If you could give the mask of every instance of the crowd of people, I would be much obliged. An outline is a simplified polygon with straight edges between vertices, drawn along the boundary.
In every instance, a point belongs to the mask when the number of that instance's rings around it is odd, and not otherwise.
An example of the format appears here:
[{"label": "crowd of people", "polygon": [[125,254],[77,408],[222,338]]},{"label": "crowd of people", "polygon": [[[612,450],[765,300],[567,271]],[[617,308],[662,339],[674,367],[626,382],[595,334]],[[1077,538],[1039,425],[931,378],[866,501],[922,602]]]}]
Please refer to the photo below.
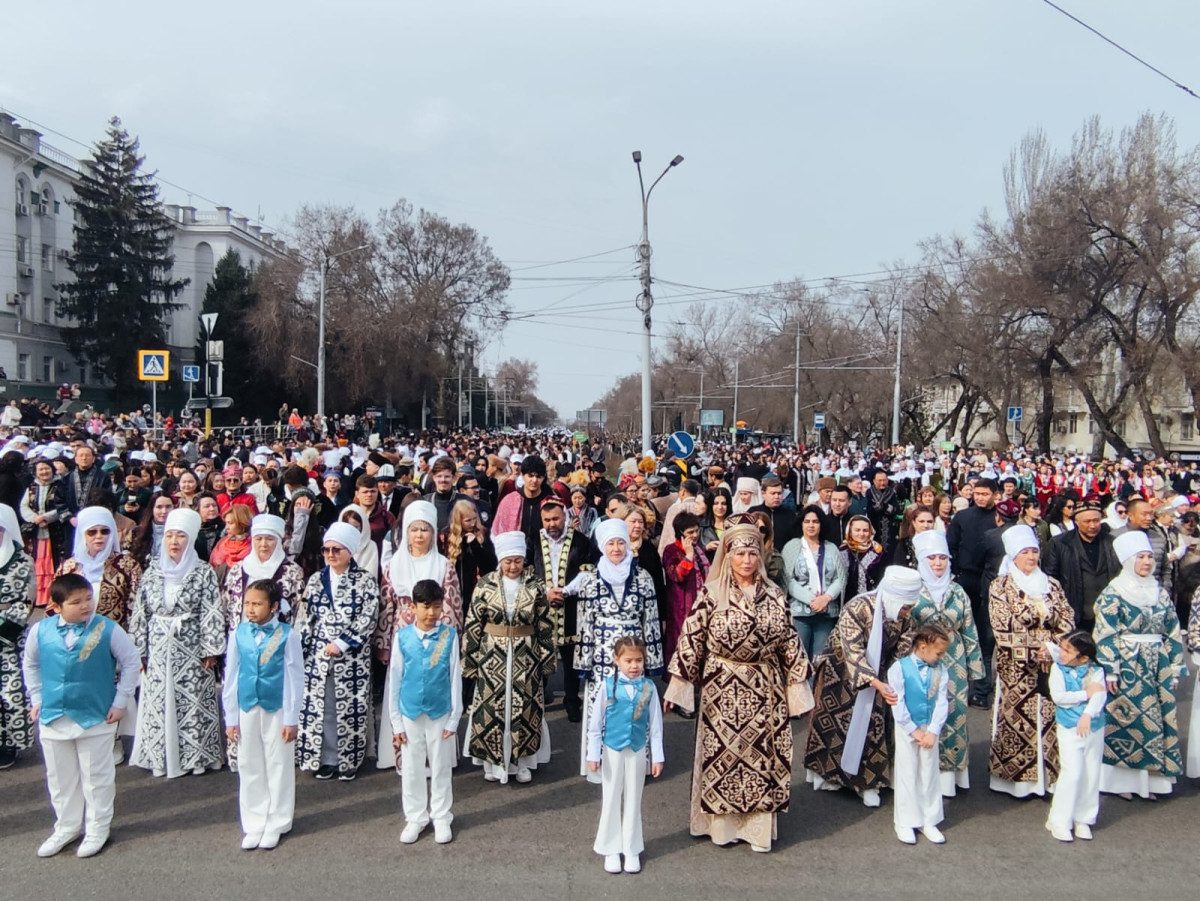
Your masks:
[{"label": "crowd of people", "polygon": [[550,761],[549,678],[561,671],[566,719],[579,725],[579,775],[604,786],[596,849],[609,873],[641,869],[641,783],[663,770],[663,713],[695,720],[690,831],[768,852],[791,797],[794,719],[812,711],[800,759],[813,790],[851,790],[870,808],[893,789],[893,826],[900,842],[941,841],[943,801],[968,788],[968,707],[992,710],[989,788],[1018,797],[1055,793],[1046,828],[1062,842],[1091,838],[1102,792],[1154,800],[1200,770],[1200,716],[1193,715],[1185,768],[1176,704],[1187,648],[1200,660],[1200,537],[1194,505],[1200,470],[1174,463],[905,448],[834,450],[704,443],[692,457],[640,455],[559,432],[431,432],[387,437],[301,421],[269,444],[187,434],[152,441],[134,427],[47,429],[38,440],[12,429],[0,451],[0,768],[40,741],[57,823],[38,854],[53,856],[84,834],[79,857],[104,847],[114,810],[114,765],[123,758],[161,778],[197,775],[226,766],[239,771],[243,848],[273,848],[291,827],[296,771],[350,783],[367,761],[401,772],[405,844],[432,823],[436,842],[452,840],[452,769],[466,756],[487,781],[527,783]]}]

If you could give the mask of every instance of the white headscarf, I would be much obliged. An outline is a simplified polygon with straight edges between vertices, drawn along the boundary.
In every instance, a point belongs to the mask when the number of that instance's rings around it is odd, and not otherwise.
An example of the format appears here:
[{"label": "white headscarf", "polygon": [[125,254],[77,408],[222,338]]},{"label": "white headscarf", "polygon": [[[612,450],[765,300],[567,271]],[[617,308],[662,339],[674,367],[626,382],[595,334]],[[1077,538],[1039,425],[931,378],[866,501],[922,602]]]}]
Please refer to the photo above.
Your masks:
[{"label": "white headscarf", "polygon": [[[449,563],[448,559],[440,553],[437,547],[437,510],[431,502],[421,500],[413,502],[405,509],[401,532],[397,541],[397,547],[390,560],[388,570],[389,582],[396,597],[411,597],[412,589],[417,582],[427,578],[443,585]],[[408,529],[415,522],[424,522],[434,531],[430,549],[424,556],[414,557],[410,554],[408,544]]]},{"label": "white headscarf", "polygon": [[[627,524],[623,520],[607,519],[597,525],[594,533],[601,555],[597,568],[598,575],[610,585],[623,587],[628,580],[633,560]],[[615,564],[607,557],[606,548],[607,543],[614,538],[621,538],[626,543],[626,555],[620,563]]]},{"label": "white headscarf", "polygon": [[360,539],[360,531],[351,524],[339,521],[330,525],[323,537],[323,541],[337,543],[353,554]]},{"label": "white headscarf", "polygon": [[930,530],[925,532],[917,533],[912,536],[912,545],[918,560],[917,570],[926,589],[938,610],[943,609],[946,595],[952,583],[952,574],[948,565],[941,577],[935,576],[927,558],[934,556],[949,556],[948,545],[944,534],[935,530]]},{"label": "white headscarf", "polygon": [[511,531],[492,535],[492,541],[498,560],[503,560],[510,557],[520,557],[524,558],[527,552],[526,535],[520,531]]},{"label": "white headscarf", "polygon": [[[167,586],[179,585],[200,561],[194,545],[201,526],[201,519],[198,513],[185,507],[170,512],[164,525],[164,541],[158,556],[159,567],[163,574]],[[187,537],[187,544],[179,561],[173,561],[166,548],[165,534],[172,531],[183,532]]]},{"label": "white headscarf", "polygon": [[1153,554],[1153,548],[1148,536],[1140,530],[1134,530],[1123,533],[1114,540],[1114,550],[1122,566],[1122,570],[1110,583],[1112,588],[1125,600],[1134,606],[1144,609],[1156,605],[1159,599],[1160,591],[1159,582],[1152,576],[1138,576],[1134,570],[1137,556],[1141,553],[1146,552]]},{"label": "white headscarf", "polygon": [[22,546],[22,539],[19,524],[14,510],[8,505],[0,504],[0,531],[4,532],[0,540],[0,567],[7,565],[17,549]]},{"label": "white headscarf", "polygon": [[1005,530],[1002,537],[1006,555],[998,574],[1011,576],[1019,589],[1029,598],[1042,599],[1048,597],[1050,589],[1049,579],[1039,566],[1030,574],[1025,574],[1015,565],[1015,559],[1018,554],[1027,549],[1041,549],[1033,527],[1019,523]]},{"label": "white headscarf", "polygon": [[371,537],[371,530],[368,513],[364,508],[356,504],[350,504],[339,513],[338,520],[347,523],[345,517],[347,513],[354,513],[359,518],[361,525],[358,530],[360,534],[357,546],[353,550],[353,556],[358,566],[377,578],[379,573],[379,553]]},{"label": "white headscarf", "polygon": [[[731,513],[736,514],[747,512],[752,507],[761,505],[763,501],[760,482],[756,479],[748,477],[740,477],[737,481],[732,506]],[[749,504],[739,501],[738,492],[750,492],[752,496]]]},{"label": "white headscarf", "polygon": [[287,524],[282,518],[272,514],[263,513],[253,517],[250,532],[252,541],[255,536],[268,535],[275,538],[275,548],[266,561],[261,561],[254,549],[241,561],[242,569],[250,581],[271,580],[286,558],[283,548],[283,538]]},{"label": "white headscarf", "polygon": [[[72,556],[80,566],[83,576],[94,583],[102,579],[105,562],[114,554],[119,553],[119,540],[114,516],[106,507],[92,506],[79,510],[74,537]],[[96,527],[107,527],[109,531],[107,542],[94,557],[87,552],[86,531]]]},{"label": "white headscarf", "polygon": [[1127,517],[1120,516],[1117,512],[1117,506],[1127,502],[1117,500],[1110,504],[1105,512],[1105,521],[1113,531],[1121,528],[1127,525]]}]

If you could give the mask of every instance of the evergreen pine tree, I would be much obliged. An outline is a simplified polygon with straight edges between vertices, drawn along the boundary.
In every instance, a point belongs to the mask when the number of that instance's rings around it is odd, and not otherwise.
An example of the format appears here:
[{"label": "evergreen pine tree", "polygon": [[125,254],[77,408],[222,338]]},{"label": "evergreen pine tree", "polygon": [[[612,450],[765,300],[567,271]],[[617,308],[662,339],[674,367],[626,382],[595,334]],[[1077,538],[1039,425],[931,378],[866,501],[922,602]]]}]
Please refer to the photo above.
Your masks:
[{"label": "evergreen pine tree", "polygon": [[[247,319],[258,300],[252,273],[242,265],[239,253],[231,248],[216,263],[212,280],[206,288],[201,313],[218,313],[218,319],[213,338],[224,341],[224,389],[227,394],[237,388],[246,388],[256,376],[258,368],[255,364],[255,350]],[[202,336],[197,348],[197,360],[205,360],[205,349]],[[235,397],[239,409],[254,399],[246,396]]]},{"label": "evergreen pine tree", "polygon": [[160,206],[153,174],[143,174],[139,145],[115,116],[110,122],[105,139],[96,144],[92,158],[84,162],[84,173],[75,190],[74,208],[77,213],[73,253],[67,264],[75,279],[55,286],[59,293],[58,314],[72,321],[60,330],[66,344],[78,361],[87,361],[96,378],[111,381],[116,402],[129,404],[143,397],[137,371],[137,350],[165,347],[165,323],[169,313],[180,305],[172,301],[189,282],[170,278],[173,259],[170,250],[174,231]]}]

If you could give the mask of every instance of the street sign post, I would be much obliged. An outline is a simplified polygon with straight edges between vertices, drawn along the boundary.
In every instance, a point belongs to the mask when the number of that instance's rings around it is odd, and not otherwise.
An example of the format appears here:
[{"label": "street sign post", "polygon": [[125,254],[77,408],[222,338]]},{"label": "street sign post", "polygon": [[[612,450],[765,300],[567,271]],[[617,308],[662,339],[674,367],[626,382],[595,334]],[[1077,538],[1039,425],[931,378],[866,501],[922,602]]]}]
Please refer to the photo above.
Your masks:
[{"label": "street sign post", "polygon": [[816,412],[814,415],[814,429],[818,430],[826,428],[826,415],[822,412]]},{"label": "street sign post", "polygon": [[143,381],[150,381],[152,386],[152,417],[151,428],[153,429],[157,421],[157,382],[169,380],[169,351],[163,350],[138,350],[138,371],[139,379]]},{"label": "street sign post", "polygon": [[200,365],[184,365],[182,368],[182,379],[184,383],[200,383]]},{"label": "street sign post", "polygon": [[1015,445],[1017,441],[1019,426],[1023,419],[1023,406],[1009,406],[1007,409],[1007,422],[1012,425],[1012,443]]},{"label": "street sign post", "polygon": [[688,432],[679,431],[672,434],[668,440],[668,447],[675,456],[682,459],[685,459],[691,456],[695,449],[695,442],[692,436]]}]

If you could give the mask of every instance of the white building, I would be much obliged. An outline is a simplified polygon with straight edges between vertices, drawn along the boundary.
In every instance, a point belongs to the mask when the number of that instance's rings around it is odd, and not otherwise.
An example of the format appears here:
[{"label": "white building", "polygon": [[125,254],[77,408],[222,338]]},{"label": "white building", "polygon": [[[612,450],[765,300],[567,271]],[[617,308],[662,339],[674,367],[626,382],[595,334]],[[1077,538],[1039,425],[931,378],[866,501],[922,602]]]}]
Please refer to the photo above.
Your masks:
[{"label": "white building", "polygon": [[[40,132],[20,126],[11,115],[0,112],[0,172],[7,162],[12,176],[0,178],[0,221],[10,225],[0,229],[0,366],[9,381],[8,394],[48,398],[50,390],[65,382],[95,387],[85,366],[74,361],[58,331],[67,322],[56,315],[57,293],[52,287],[71,278],[66,262],[73,248],[74,218],[71,204],[82,167],[77,159],[41,141]],[[264,260],[283,257],[287,245],[226,206],[213,212],[199,211],[194,207],[167,204],[163,211],[176,229],[171,250],[175,257],[174,277],[190,279],[188,286],[173,301],[182,305],[169,316],[166,333],[172,356],[172,381],[180,378],[177,366],[195,361],[199,313],[217,261],[230,249],[237,250],[243,266],[254,269]]]}]

